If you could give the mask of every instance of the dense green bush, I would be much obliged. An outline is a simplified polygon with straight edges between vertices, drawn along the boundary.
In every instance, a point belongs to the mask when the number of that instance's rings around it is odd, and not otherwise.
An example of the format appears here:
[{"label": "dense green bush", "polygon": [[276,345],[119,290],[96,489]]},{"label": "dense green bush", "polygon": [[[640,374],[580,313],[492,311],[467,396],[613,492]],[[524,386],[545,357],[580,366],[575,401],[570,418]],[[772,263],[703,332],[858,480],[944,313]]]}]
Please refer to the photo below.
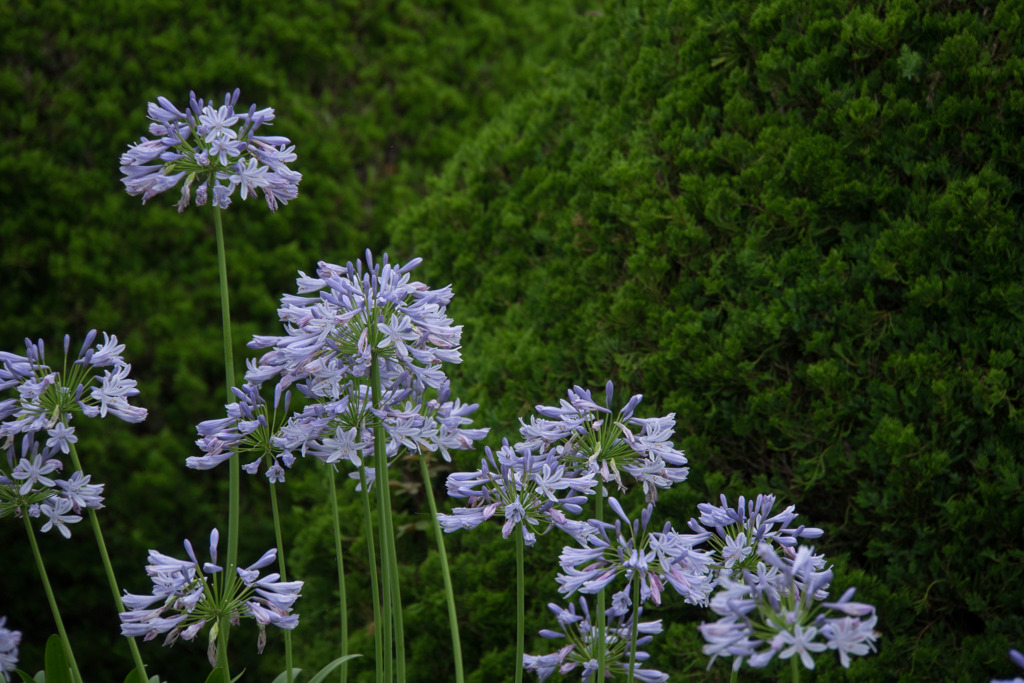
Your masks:
[{"label": "dense green bush", "polygon": [[[0,161],[0,350],[23,351],[23,337],[44,338],[53,352],[66,331],[79,343],[89,328],[107,329],[123,340],[150,417],[142,426],[83,424],[81,449],[86,469],[107,485],[106,531],[122,586],[137,593],[147,587],[143,569],[148,547],[177,553],[184,538],[201,539],[225,519],[225,476],[185,470],[184,458],[194,454],[194,424],[223,413],[223,376],[215,249],[210,209],[174,213],[175,197],[159,196],[144,206],[121,188],[118,157],[147,131],[146,104],[162,94],[183,107],[190,91],[211,99],[239,86],[244,107],[252,102],[278,110],[273,132],[292,138],[300,158],[292,167],[304,174],[299,199],[271,216],[262,202],[236,202],[225,216],[237,359],[253,333],[276,333],[279,293],[292,290],[297,269],[311,271],[319,259],[342,262],[387,244],[387,220],[424,193],[426,179],[512,95],[533,85],[541,65],[567,49],[559,34],[578,11],[570,0],[528,6],[483,0],[365,3],[309,0],[301,3],[152,1],[71,3],[14,1],[0,3]],[[130,668],[89,532],[83,525],[72,543],[43,538],[74,642],[82,653],[87,680],[110,680]],[[19,524],[0,524],[0,546],[5,579],[0,586],[0,609],[24,635],[21,658],[27,669],[42,663],[42,645],[54,628]],[[205,663],[205,646],[179,643],[173,652],[149,643],[143,653],[155,669],[172,681],[184,681]],[[274,542],[267,523],[265,486],[252,483],[240,558],[256,557]],[[298,508],[289,536],[307,526],[306,508],[324,504],[319,480],[303,485],[298,477],[284,504]],[[255,659],[255,633],[237,635],[238,653],[252,680],[268,680],[266,670],[284,668],[273,656]],[[336,628],[337,612],[308,600],[302,618],[314,628]],[[294,552],[300,567],[320,560],[302,546]]]},{"label": "dense green bush", "polygon": [[[1024,287],[1020,233],[1024,48],[1020,3],[887,2],[878,7],[838,2],[645,1],[513,4],[469,2],[305,4],[295,13],[266,2],[207,10],[185,3],[94,3],[87,13],[56,3],[11,3],[0,10],[0,127],[1,349],[18,350],[20,339],[107,328],[125,338],[151,419],[139,428],[90,424],[82,455],[108,487],[108,521],[124,587],[139,591],[146,547],[170,551],[223,517],[222,477],[183,470],[192,424],[220,413],[219,315],[209,215],[192,211],[178,217],[164,198],[143,207],[120,191],[115,158],[144,132],[144,104],[161,93],[181,103],[190,88],[206,96],[239,86],[243,101],[278,108],[277,131],[298,143],[301,197],[272,217],[259,204],[232,206],[226,224],[237,341],[275,330],[276,297],[317,260],[352,260],[368,246],[426,258],[419,279],[456,288],[449,313],[466,328],[456,392],[482,404],[477,421],[508,437],[535,403],[553,403],[573,383],[645,393],[642,415],[677,413],[677,441],[691,457],[691,481],[664,495],[656,513],[682,527],[699,501],[771,489],[826,532],[820,547],[837,563],[838,583],[879,606],[880,652],[844,670],[823,661],[816,680],[981,680],[1008,673],[1007,648],[1023,646],[1024,468],[1019,455]],[[449,536],[469,681],[511,680],[514,562],[510,546],[491,528]],[[447,680],[444,608],[415,470],[408,470],[397,495],[413,682]],[[321,481],[296,471],[287,488],[295,573],[309,579],[301,605],[303,660],[326,662],[337,618]],[[23,662],[37,661],[50,626],[31,568],[22,558],[20,529],[2,525],[5,572],[0,607],[25,634]],[[64,604],[75,624],[96,624],[109,606],[86,530],[73,545],[48,538],[57,584],[83,588]],[[725,679],[721,663],[707,676],[695,627],[705,613],[671,605],[656,613],[672,626],[652,647],[652,664],[682,679]],[[536,629],[550,625],[544,603],[557,598],[553,576],[561,540],[551,535],[528,554],[528,652],[542,652]],[[356,501],[344,500],[355,651],[371,652]],[[242,558],[271,545],[260,483],[248,483]],[[204,647],[174,653],[147,646],[145,659],[172,681],[187,680]],[[76,637],[99,667],[128,668],[122,645],[98,628]],[[253,681],[282,666],[270,647],[263,660],[244,660]],[[238,632],[238,654],[250,656],[249,634]],[[471,468],[477,456],[463,455],[455,467]]]},{"label": "dense green bush", "polygon": [[[541,88],[522,95],[455,155],[426,198],[396,221],[394,245],[414,244],[432,281],[453,281],[458,296],[449,309],[467,327],[462,385],[503,426],[524,407],[560,394],[575,381],[598,387],[608,376],[678,418],[680,441],[691,457],[697,497],[754,492],[766,486],[791,500],[808,520],[827,529],[821,546],[879,608],[880,654],[855,664],[848,675],[859,680],[979,680],[1008,671],[1007,648],[1024,643],[1022,571],[1024,514],[1020,449],[1024,283],[1021,270],[1023,56],[1020,3],[889,2],[877,7],[827,0],[811,2],[626,2],[588,13],[575,27],[576,56]],[[702,667],[664,640],[652,660],[677,673]],[[681,492],[663,507],[680,524],[692,514],[691,494]],[[820,680],[841,677],[836,666],[824,668]]]}]

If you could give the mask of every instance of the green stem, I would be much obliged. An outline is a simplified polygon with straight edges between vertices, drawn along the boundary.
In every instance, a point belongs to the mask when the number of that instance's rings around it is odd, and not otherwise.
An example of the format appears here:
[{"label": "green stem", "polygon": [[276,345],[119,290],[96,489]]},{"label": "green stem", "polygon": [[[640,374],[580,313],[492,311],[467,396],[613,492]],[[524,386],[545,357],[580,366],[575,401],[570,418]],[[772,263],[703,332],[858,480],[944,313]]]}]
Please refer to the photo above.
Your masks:
[{"label": "green stem", "polygon": [[380,596],[379,592],[375,550],[373,536],[372,521],[369,504],[369,495],[365,467],[360,465],[359,470],[361,495],[363,507],[364,529],[368,550],[368,564],[370,572],[371,586],[371,594],[373,602],[375,662],[376,681],[385,681],[383,670],[382,640],[380,632],[381,618]]},{"label": "green stem", "polygon": [[[220,209],[214,204],[214,219],[217,247],[220,290],[227,403],[234,402],[231,390],[235,385],[229,295],[225,246]],[[230,577],[235,573],[237,566],[239,523],[240,473],[239,456],[235,451],[229,461],[229,511],[226,574]],[[218,660],[226,662],[226,654],[230,625],[229,617],[221,617],[218,635]]]},{"label": "green stem", "polygon": [[433,493],[429,472],[428,453],[422,453],[419,458],[421,470],[428,502],[440,560],[448,610],[450,628],[455,666],[456,683],[464,683],[464,679],[458,622],[451,579],[443,535],[437,516],[437,509]]},{"label": "green stem", "polygon": [[[278,504],[275,485],[272,481],[269,485],[273,520],[277,550],[280,579],[283,583],[287,581],[285,556]],[[293,683],[293,658],[291,636],[291,630],[285,629],[284,633],[286,666],[286,683]]]},{"label": "green stem", "polygon": [[517,619],[515,683],[522,683],[523,675],[524,640],[525,626],[525,594],[524,571],[524,541],[521,529],[516,528],[513,532],[516,538],[516,562],[517,574],[516,578],[517,592],[517,603],[516,607]]},{"label": "green stem", "polygon": [[[344,565],[335,476],[334,466],[326,466],[325,470],[329,485],[330,506],[332,518],[338,574],[341,639],[341,657],[348,656],[348,620]],[[347,678],[347,662],[340,666],[340,679],[343,683]]]},{"label": "green stem", "polygon": [[[603,587],[597,594],[596,621],[597,633],[595,643],[598,667],[596,681],[604,682],[607,665],[606,608],[606,595]],[[599,483],[595,505],[595,511],[596,519],[603,522],[603,505],[605,490],[603,482]]]},{"label": "green stem", "polygon": [[[387,462],[384,427],[378,420],[374,422],[374,443],[376,484],[378,488],[378,517],[380,526],[379,531],[381,543],[381,559],[385,585],[383,602],[385,609],[385,626],[390,619],[394,622],[395,666],[398,683],[405,683],[405,656],[403,616],[397,557],[390,499],[389,470]],[[373,405],[379,408],[381,404],[381,388],[380,371],[377,354],[373,353],[371,357],[370,377]]]},{"label": "green stem", "polygon": [[731,672],[730,679],[730,683],[737,683],[738,681],[738,670],[734,667]]},{"label": "green stem", "polygon": [[634,574],[633,581],[632,601],[633,603],[633,615],[631,629],[629,666],[628,671],[627,683],[633,683],[634,679],[635,661],[637,645],[636,643],[638,635],[638,624],[640,616],[640,577]]},{"label": "green stem", "polygon": [[22,507],[21,514],[40,577],[55,620],[58,632],[64,651],[65,657],[71,669],[71,672],[76,683],[84,683],[80,673],[53,593],[29,518],[27,507]]},{"label": "green stem", "polygon": [[385,530],[390,548],[389,557],[389,576],[392,583],[391,590],[391,598],[393,602],[392,614],[394,621],[394,635],[396,662],[396,678],[399,683],[405,683],[406,677],[404,633],[404,620],[399,579],[396,544],[389,497],[386,511],[387,523]]},{"label": "green stem", "polygon": [[799,683],[800,677],[800,667],[799,658],[795,656],[791,657],[791,661],[792,683]]},{"label": "green stem", "polygon": [[[118,613],[122,613],[126,611],[121,597],[120,592],[98,520],[98,515],[94,509],[88,507],[87,512],[100,554],[102,562]],[[144,683],[149,680],[135,638],[126,638],[136,670],[140,677],[140,681]],[[69,443],[71,460],[75,469],[79,472],[83,471],[74,443]]]}]

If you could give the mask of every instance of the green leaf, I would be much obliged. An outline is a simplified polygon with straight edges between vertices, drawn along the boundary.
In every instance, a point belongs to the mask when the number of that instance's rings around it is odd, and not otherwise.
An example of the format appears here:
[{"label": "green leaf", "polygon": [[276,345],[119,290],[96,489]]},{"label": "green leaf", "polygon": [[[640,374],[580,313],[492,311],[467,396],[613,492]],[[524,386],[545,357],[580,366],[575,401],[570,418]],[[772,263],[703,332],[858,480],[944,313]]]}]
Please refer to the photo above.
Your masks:
[{"label": "green leaf", "polygon": [[222,683],[224,677],[223,674],[219,668],[214,668],[211,672],[204,683]]},{"label": "green leaf", "polygon": [[35,683],[35,680],[26,673],[18,669],[15,669],[14,672],[22,679],[22,683]]},{"label": "green leaf", "polygon": [[[271,683],[286,683],[288,671],[287,670],[280,673]],[[294,667],[291,669],[293,682],[297,677],[301,673],[302,669]]]},{"label": "green leaf", "polygon": [[46,642],[44,662],[45,660],[45,665],[46,679],[47,683],[72,683],[72,678],[64,652],[60,638],[56,635],[51,635]]},{"label": "green leaf", "polygon": [[311,679],[309,683],[320,683],[326,679],[327,675],[343,663],[351,659],[361,656],[360,654],[352,654],[346,656],[340,657],[332,661],[323,668]]}]

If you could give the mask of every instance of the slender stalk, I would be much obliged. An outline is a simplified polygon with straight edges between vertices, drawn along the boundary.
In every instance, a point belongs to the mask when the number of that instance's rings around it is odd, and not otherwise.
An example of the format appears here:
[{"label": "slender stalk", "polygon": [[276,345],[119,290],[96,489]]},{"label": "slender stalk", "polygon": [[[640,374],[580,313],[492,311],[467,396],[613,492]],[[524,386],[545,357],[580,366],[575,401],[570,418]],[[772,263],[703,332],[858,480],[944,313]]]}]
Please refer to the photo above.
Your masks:
[{"label": "slender stalk", "polygon": [[794,655],[791,659],[791,663],[792,683],[799,683],[800,677],[800,667],[799,658]]},{"label": "slender stalk", "polygon": [[628,672],[627,683],[633,683],[634,679],[635,661],[637,645],[636,643],[638,635],[638,623],[640,616],[640,583],[639,576],[634,575],[633,580],[632,603],[633,601],[633,615],[631,628],[630,649],[630,654]]},{"label": "slender stalk", "polygon": [[376,681],[385,681],[383,670],[382,640],[379,629],[381,622],[381,611],[375,550],[373,538],[372,519],[370,514],[368,486],[364,467],[360,465],[359,470],[361,495],[363,506],[364,529],[368,550],[368,564],[370,572],[371,588],[371,594],[373,602],[375,662]]},{"label": "slender stalk", "polygon": [[[335,476],[335,471],[332,466],[328,466],[324,468],[328,479],[330,503],[338,573],[341,640],[341,656],[348,656],[348,616],[344,566]],[[340,666],[340,679],[343,683],[347,678],[347,662]]]},{"label": "slender stalk", "polygon": [[[405,683],[405,659],[404,630],[401,595],[390,497],[389,472],[387,461],[384,429],[378,420],[374,422],[374,446],[379,508],[378,517],[380,526],[378,530],[381,542],[381,561],[385,584],[383,604],[385,608],[385,626],[391,618],[394,625],[395,667],[398,683]],[[380,407],[381,402],[381,391],[380,370],[376,352],[371,356],[370,378],[373,406]]]},{"label": "slender stalk", "polygon": [[[275,484],[271,481],[269,485],[272,510],[272,514],[275,533],[280,579],[283,583],[287,581],[285,554]],[[286,668],[286,683],[293,683],[293,657],[291,637],[291,630],[284,629]]]},{"label": "slender stalk", "polygon": [[[597,633],[595,643],[597,650],[597,659],[598,667],[596,681],[604,681],[607,666],[606,607],[606,595],[603,587],[597,594],[596,621]],[[603,504],[605,492],[604,482],[600,482],[598,488],[595,506],[596,520],[603,522]]]},{"label": "slender stalk", "polygon": [[[98,520],[98,515],[94,509],[88,507],[87,512],[100,554],[102,562],[114,599],[115,605],[119,613],[125,612],[124,606],[120,592]],[[149,680],[135,638],[126,638],[136,670],[140,677],[140,681],[144,683]],[[75,444],[70,442],[70,454],[74,468],[81,473],[82,469]]]},{"label": "slender stalk", "polygon": [[730,683],[737,683],[738,681],[738,670],[734,667],[731,672],[730,679]]},{"label": "slender stalk", "polygon": [[521,529],[517,529],[513,532],[516,538],[516,557],[517,575],[516,579],[517,591],[517,605],[516,609],[517,617],[516,654],[515,683],[522,683],[524,666],[523,667],[525,622],[525,593],[524,570],[524,541]]},{"label": "slender stalk", "polygon": [[395,669],[397,683],[405,683],[406,676],[404,632],[404,624],[397,557],[396,544],[389,495],[388,498],[388,505],[385,511],[387,520],[385,531],[390,548],[389,557],[389,576],[392,583],[391,588],[391,599],[393,603],[392,615],[394,622],[394,634],[396,665]]},{"label": "slender stalk", "polygon": [[27,508],[23,507],[20,512],[23,520],[40,577],[42,583],[55,620],[58,632],[64,651],[65,657],[70,667],[75,683],[84,683],[80,673],[51,587],[29,518]]},{"label": "slender stalk", "polygon": [[[380,552],[381,584],[381,597],[382,615],[376,626],[381,635],[383,659],[383,676],[380,683],[391,683],[394,662],[393,641],[393,607],[390,553],[393,549],[388,540],[386,529],[390,522],[385,513],[385,507],[389,500],[389,477],[385,451],[381,431],[375,422],[374,429],[374,456],[375,484],[377,503],[377,529]],[[373,386],[373,402],[377,405],[379,390],[379,369],[376,374],[377,382],[373,382],[374,373],[371,369],[371,382]],[[372,366],[377,367],[375,358]]]},{"label": "slender stalk", "polygon": [[464,678],[458,622],[450,573],[442,531],[437,516],[437,509],[433,493],[429,472],[428,453],[421,453],[419,460],[428,502],[440,560],[448,610],[450,630],[452,640],[456,679],[456,683],[464,683]]},{"label": "slender stalk", "polygon": [[[220,208],[213,204],[218,260],[218,264],[221,301],[222,323],[226,386],[226,395],[228,403],[233,402],[231,390],[235,385],[229,295],[225,246]],[[239,524],[240,473],[239,457],[236,451],[229,460],[229,513],[226,573],[229,577],[234,574],[237,566]],[[230,625],[229,618],[225,616],[220,619],[218,638],[218,660],[225,661],[225,673],[227,676],[226,655]]]}]

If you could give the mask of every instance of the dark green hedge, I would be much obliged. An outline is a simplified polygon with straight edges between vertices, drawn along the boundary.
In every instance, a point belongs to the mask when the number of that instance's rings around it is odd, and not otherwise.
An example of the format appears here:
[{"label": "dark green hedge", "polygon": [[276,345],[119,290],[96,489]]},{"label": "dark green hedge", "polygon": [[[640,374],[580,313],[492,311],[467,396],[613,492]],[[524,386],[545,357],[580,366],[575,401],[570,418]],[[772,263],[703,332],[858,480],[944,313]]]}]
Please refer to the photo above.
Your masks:
[{"label": "dark green hedge", "polygon": [[[14,0],[0,4],[0,350],[23,351],[23,337],[44,338],[54,351],[66,331],[79,341],[93,327],[116,333],[124,343],[150,417],[143,425],[84,424],[81,449],[86,468],[107,484],[106,532],[122,585],[135,593],[147,589],[143,568],[148,547],[178,553],[183,538],[201,539],[226,518],[225,475],[186,471],[196,423],[223,413],[223,377],[215,247],[210,209],[175,214],[173,197],[156,197],[145,206],[123,192],[117,160],[128,145],[147,133],[146,104],[161,94],[183,107],[191,89],[206,99],[240,87],[242,105],[274,106],[278,116],[272,131],[292,138],[299,157],[292,167],[304,174],[298,199],[271,216],[262,201],[234,204],[225,217],[238,360],[252,333],[276,333],[279,294],[293,289],[297,269],[311,271],[319,258],[342,262],[387,244],[386,222],[425,193],[425,180],[514,94],[533,86],[541,66],[567,50],[560,33],[579,12],[571,0],[524,5],[486,0],[398,2],[247,2],[203,3],[163,0],[66,2]],[[81,527],[72,543],[43,538],[87,681],[121,680],[130,666],[88,530]],[[41,669],[44,640],[54,630],[20,524],[0,524],[0,614],[9,614],[9,626],[23,631],[22,663]],[[174,682],[195,680],[205,664],[205,647],[179,643],[172,652],[150,642],[143,651],[155,670]],[[272,544],[263,483],[251,487],[240,557],[256,557]],[[237,636],[239,663],[251,680],[270,680],[267,671],[283,669],[276,633],[263,659],[256,659],[254,630]],[[323,617],[312,586],[303,616],[308,640],[336,641],[336,612]],[[307,526],[306,508],[324,503],[318,480],[305,486],[299,481],[283,504],[298,507],[289,536]],[[298,548],[296,562],[314,564]],[[328,661],[299,662],[307,670]],[[322,575],[330,592],[330,567]]]},{"label": "dark green hedge", "polygon": [[[463,398],[483,403],[477,420],[508,436],[533,404],[554,402],[573,383],[645,393],[642,415],[676,412],[678,441],[692,458],[691,481],[662,497],[658,514],[682,527],[700,500],[770,489],[827,532],[820,547],[837,563],[838,583],[879,606],[880,652],[844,673],[835,663],[820,666],[816,680],[981,680],[1010,674],[1006,650],[1023,646],[1024,470],[1018,450],[1022,380],[1021,165],[1024,53],[1020,3],[887,2],[875,8],[830,0],[492,3],[458,2],[227,4],[93,2],[86,12],[55,1],[0,6],[0,276],[0,348],[18,351],[21,339],[108,329],[125,339],[151,419],[141,426],[90,424],[81,436],[83,459],[109,487],[105,521],[124,588],[143,591],[145,549],[173,550],[224,518],[223,477],[184,470],[194,423],[219,414],[222,376],[212,227],[204,211],[175,215],[170,197],[143,207],[120,191],[116,157],[145,131],[145,103],[161,94],[181,103],[190,88],[207,97],[240,86],[243,100],[278,109],[277,131],[298,143],[301,197],[272,217],[261,204],[233,205],[226,222],[238,348],[252,333],[273,333],[277,296],[318,259],[352,260],[367,246],[426,258],[420,278],[457,291],[449,313],[464,326],[465,360],[454,381]],[[493,528],[450,536],[469,681],[511,680],[514,559]],[[413,682],[447,680],[445,612],[414,469],[397,495]],[[337,620],[321,482],[297,473],[286,489],[295,574],[309,580],[302,602],[301,664],[308,668],[329,659]],[[70,544],[46,538],[52,570],[93,681],[128,670],[126,651],[101,625],[110,607],[86,529]],[[25,633],[22,660],[30,669],[52,628],[17,526],[0,525],[0,612]],[[658,614],[673,626],[652,648],[654,665],[682,679],[725,680],[725,666],[705,677],[694,609],[667,607]],[[372,652],[361,566],[358,502],[344,498],[355,651]],[[549,625],[544,603],[555,598],[554,562],[561,540],[549,535],[528,556],[530,633]],[[171,681],[193,680],[205,648],[181,644],[169,652],[148,643],[145,659]],[[248,484],[243,559],[272,543],[261,484]],[[238,632],[238,656],[254,681],[283,668],[274,637],[263,659],[255,659],[249,633]],[[544,643],[528,635],[528,652]]]},{"label": "dark green hedge", "polygon": [[[432,281],[453,281],[457,295],[450,312],[467,326],[463,386],[501,424],[534,402],[549,401],[574,382],[598,386],[608,377],[679,419],[679,435],[692,460],[694,492],[669,498],[664,512],[681,524],[692,513],[691,498],[752,492],[767,485],[827,532],[821,546],[879,610],[880,654],[855,664],[848,675],[855,680],[980,680],[1010,671],[1006,650],[1023,644],[1024,468],[1021,457],[1024,312],[1021,247],[1024,69],[1020,3],[888,2],[876,7],[836,1],[707,2],[609,2],[577,23],[575,58],[548,73],[548,86],[523,94],[455,155],[426,198],[395,221],[394,245],[414,245]],[[674,643],[663,643],[653,660],[675,671],[699,669]],[[842,679],[838,667],[825,667],[818,680]]]}]

